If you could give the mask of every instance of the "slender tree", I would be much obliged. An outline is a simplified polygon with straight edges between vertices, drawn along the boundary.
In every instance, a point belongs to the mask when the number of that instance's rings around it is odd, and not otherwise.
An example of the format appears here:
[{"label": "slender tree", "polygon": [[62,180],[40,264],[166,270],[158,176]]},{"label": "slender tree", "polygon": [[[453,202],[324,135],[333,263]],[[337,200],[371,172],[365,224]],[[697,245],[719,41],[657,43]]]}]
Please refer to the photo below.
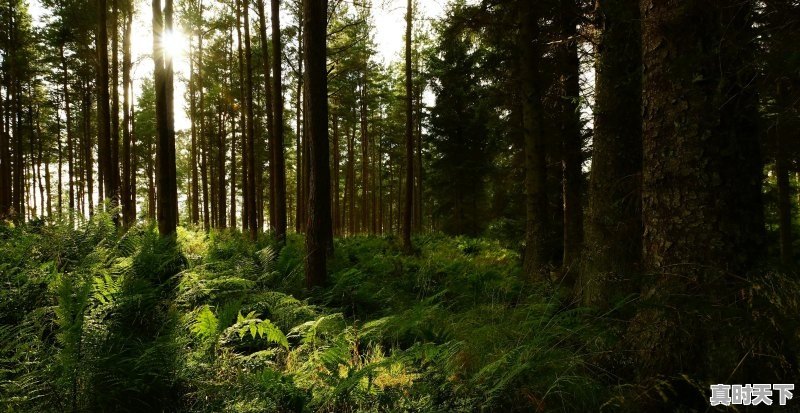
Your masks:
[{"label": "slender tree", "polygon": [[[287,226],[286,175],[284,153],[284,108],[281,66],[282,46],[280,24],[280,0],[271,0],[272,40],[272,77],[273,87],[272,96],[266,96],[272,99],[272,108],[274,112],[272,119],[272,131],[270,135],[271,161],[273,176],[271,182],[274,198],[270,199],[270,204],[274,206],[274,220],[271,224],[274,229],[277,239],[282,242],[285,238]],[[268,48],[264,47],[265,55]]]},{"label": "slender tree", "polygon": [[406,17],[405,48],[405,95],[406,115],[405,136],[406,174],[405,178],[406,186],[404,201],[402,233],[403,248],[408,252],[412,251],[411,237],[413,208],[414,180],[414,138],[413,133],[414,129],[413,120],[413,86],[411,48],[412,48],[412,0],[407,0]]}]

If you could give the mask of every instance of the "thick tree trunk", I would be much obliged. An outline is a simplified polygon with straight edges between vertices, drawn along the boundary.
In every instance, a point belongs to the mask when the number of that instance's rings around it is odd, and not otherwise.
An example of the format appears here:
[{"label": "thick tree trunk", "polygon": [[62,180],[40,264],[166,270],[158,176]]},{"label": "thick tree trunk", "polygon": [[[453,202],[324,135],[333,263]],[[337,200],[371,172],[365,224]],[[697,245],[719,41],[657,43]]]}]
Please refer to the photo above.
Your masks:
[{"label": "thick tree trunk", "polygon": [[641,178],[642,156],[641,119],[641,35],[638,3],[622,0],[600,0],[597,11],[600,39],[597,48],[593,145],[589,185],[589,196],[586,224],[585,247],[579,287],[584,304],[604,306],[611,291],[635,292],[638,281],[630,278],[637,273],[641,255],[642,224],[641,219]]},{"label": "thick tree trunk", "polygon": [[169,55],[164,53],[163,42],[163,32],[172,30],[172,0],[166,0],[162,18],[161,0],[153,0],[153,56],[155,68],[156,111],[157,139],[157,209],[159,233],[164,237],[171,236],[175,233],[177,225],[177,188],[176,177],[174,119],[172,111],[172,90],[173,86],[172,59]]},{"label": "thick tree trunk", "polygon": [[536,278],[542,278],[550,257],[549,233],[548,225],[547,172],[543,118],[542,94],[538,70],[541,59],[538,18],[532,9],[520,1],[519,8],[520,40],[519,45],[521,50],[520,59],[520,79],[522,103],[525,163],[526,229],[525,235],[524,268],[527,275]]},{"label": "thick tree trunk", "polygon": [[648,305],[633,320],[629,331],[641,376],[663,375],[674,378],[683,373],[702,378],[722,377],[737,369],[738,355],[715,351],[717,338],[727,327],[715,309],[738,300],[740,283],[760,256],[764,230],[761,191],[762,168],[756,130],[756,97],[748,86],[753,74],[748,65],[752,63],[751,4],[743,3],[731,8],[724,2],[694,2],[641,0],[642,19],[643,78],[642,87],[643,119],[643,179],[642,183],[643,261],[645,270],[655,278],[642,295]]},{"label": "thick tree trunk", "polygon": [[560,18],[562,43],[559,48],[561,68],[560,72],[562,92],[561,105],[562,171],[563,213],[564,226],[563,231],[563,265],[566,285],[573,285],[577,277],[577,270],[574,266],[580,258],[583,242],[583,209],[581,200],[582,184],[582,140],[579,101],[580,97],[580,63],[578,55],[578,45],[577,26],[579,15],[574,2],[567,0],[561,0]]},{"label": "thick tree trunk", "polygon": [[327,16],[327,0],[305,0],[303,4],[304,27],[306,54],[306,70],[305,74],[307,111],[306,116],[309,129],[307,135],[310,145],[310,162],[311,167],[306,245],[305,277],[307,288],[323,285],[327,278],[327,255],[333,252],[331,221],[328,125],[328,98],[326,56]]}]

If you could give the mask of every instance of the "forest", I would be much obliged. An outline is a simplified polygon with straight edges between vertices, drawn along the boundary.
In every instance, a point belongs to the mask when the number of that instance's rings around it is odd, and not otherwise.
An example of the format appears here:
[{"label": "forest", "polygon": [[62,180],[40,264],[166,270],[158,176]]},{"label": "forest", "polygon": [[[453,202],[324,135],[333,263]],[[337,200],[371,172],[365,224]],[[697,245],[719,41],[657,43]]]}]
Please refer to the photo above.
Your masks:
[{"label": "forest", "polygon": [[0,3],[0,412],[633,412],[792,411],[800,406],[791,393],[800,375],[800,6],[799,0],[8,0]]}]

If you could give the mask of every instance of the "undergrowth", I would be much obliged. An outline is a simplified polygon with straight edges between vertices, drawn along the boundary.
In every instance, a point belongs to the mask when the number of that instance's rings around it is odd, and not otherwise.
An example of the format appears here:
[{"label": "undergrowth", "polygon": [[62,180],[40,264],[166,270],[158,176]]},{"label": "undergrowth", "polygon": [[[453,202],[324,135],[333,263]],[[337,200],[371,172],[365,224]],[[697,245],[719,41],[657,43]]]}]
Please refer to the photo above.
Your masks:
[{"label": "undergrowth", "polygon": [[176,239],[162,240],[153,226],[141,225],[119,236],[108,216],[100,215],[74,229],[62,223],[0,227],[0,411],[15,412],[153,411],[186,412],[360,412],[595,411],[620,407],[619,378],[606,370],[621,327],[613,318],[570,304],[570,297],[551,285],[522,278],[518,254],[495,241],[430,234],[416,237],[417,254],[404,255],[393,237],[354,237],[337,240],[327,287],[310,291],[303,289],[303,237],[291,234],[282,247],[266,236],[253,243],[237,231],[203,232],[179,228]]}]

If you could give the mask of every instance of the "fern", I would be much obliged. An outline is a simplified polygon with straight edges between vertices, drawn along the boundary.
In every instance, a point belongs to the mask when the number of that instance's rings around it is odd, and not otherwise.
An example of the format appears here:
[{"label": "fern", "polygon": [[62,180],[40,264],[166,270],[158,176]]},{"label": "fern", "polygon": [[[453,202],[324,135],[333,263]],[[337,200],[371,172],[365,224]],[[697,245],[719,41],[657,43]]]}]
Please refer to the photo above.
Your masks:
[{"label": "fern", "polygon": [[262,320],[256,317],[255,312],[251,312],[244,316],[239,312],[236,324],[230,328],[235,330],[241,338],[247,337],[248,332],[253,339],[262,338],[271,343],[279,344],[285,348],[289,347],[288,341],[284,333],[269,320]]}]

